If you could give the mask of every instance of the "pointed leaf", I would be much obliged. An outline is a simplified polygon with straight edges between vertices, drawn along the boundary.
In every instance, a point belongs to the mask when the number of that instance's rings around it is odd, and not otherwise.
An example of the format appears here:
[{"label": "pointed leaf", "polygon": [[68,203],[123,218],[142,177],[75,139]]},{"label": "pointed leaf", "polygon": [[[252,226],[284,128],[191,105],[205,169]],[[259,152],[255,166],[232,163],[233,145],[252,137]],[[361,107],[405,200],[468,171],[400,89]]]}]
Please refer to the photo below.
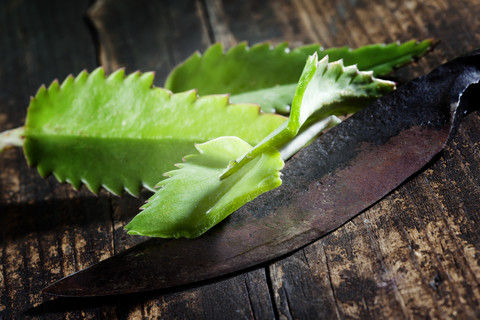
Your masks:
[{"label": "pointed leaf", "polygon": [[106,78],[103,69],[99,68],[90,74],[82,72],[75,78],[69,77],[60,85],[56,80],[47,88],[41,87],[31,102],[26,120],[24,149],[29,164],[37,167],[42,176],[53,173],[60,182],[69,182],[77,189],[83,183],[96,194],[102,186],[116,194],[121,194],[124,189],[137,196],[142,185],[150,189],[162,179],[162,174],[167,171],[184,155],[194,152],[194,143],[201,143],[220,136],[235,135],[252,144],[256,143],[286,120],[282,117],[273,115],[260,115],[258,105],[230,105],[226,95],[207,96],[198,98],[195,91],[173,94],[166,90],[152,87],[153,73],[133,73],[126,78],[122,69]]},{"label": "pointed leaf", "polygon": [[279,186],[281,182],[279,170],[283,169],[283,162],[279,153],[274,148],[266,150],[263,154],[252,161],[235,175],[221,181],[219,177],[231,160],[236,158],[251,149],[251,145],[236,137],[222,137],[196,146],[199,153],[185,157],[184,163],[178,165],[179,169],[166,174],[170,177],[159,184],[161,189],[155,193],[143,207],[143,211],[139,214],[125,227],[131,234],[161,237],[185,237],[190,238],[199,236],[247,202],[253,200],[256,196]]},{"label": "pointed leaf", "polygon": [[[294,95],[296,84],[300,77],[303,67],[308,56],[316,52],[320,59],[328,55],[331,61],[343,59],[345,66],[356,64],[359,70],[372,70],[375,76],[385,75],[394,69],[406,64],[426,53],[434,44],[433,40],[429,39],[419,42],[414,40],[403,43],[379,44],[368,45],[354,50],[346,47],[324,49],[317,45],[309,45],[290,50],[285,42],[273,48],[267,43],[254,45],[250,49],[244,42],[225,52],[221,44],[212,45],[202,56],[197,52],[174,69],[166,80],[165,87],[174,92],[180,92],[191,89],[197,89],[200,95],[219,93],[232,93],[232,101],[247,103],[257,103],[261,105],[263,111],[270,112],[276,109],[280,112],[286,113]],[[278,86],[286,86],[287,92],[278,90]]]},{"label": "pointed leaf", "polygon": [[290,131],[297,133],[303,124],[313,115],[317,118],[323,118],[330,115],[339,115],[353,113],[359,110],[375,99],[394,90],[395,86],[394,82],[379,79],[374,77],[372,71],[361,71],[354,65],[345,67],[342,60],[337,60],[329,63],[329,56],[324,57],[322,60],[318,61],[318,56],[315,54],[308,59],[298,85],[297,90],[292,104],[292,108],[290,116],[288,120],[288,127]]}]

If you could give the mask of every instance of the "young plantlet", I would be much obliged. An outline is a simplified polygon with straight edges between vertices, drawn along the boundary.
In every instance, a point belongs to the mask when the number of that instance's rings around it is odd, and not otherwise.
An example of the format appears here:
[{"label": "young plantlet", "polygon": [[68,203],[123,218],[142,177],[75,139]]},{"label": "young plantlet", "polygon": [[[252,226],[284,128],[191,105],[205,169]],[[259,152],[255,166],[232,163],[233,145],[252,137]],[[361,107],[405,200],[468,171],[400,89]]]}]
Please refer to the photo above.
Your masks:
[{"label": "young plantlet", "polygon": [[373,71],[362,72],[355,66],[344,67],[342,59],[328,64],[328,55],[320,61],[315,53],[308,59],[296,90],[289,119],[281,125],[247,153],[237,160],[232,162],[226,172],[222,174],[221,179],[227,178],[266,149],[272,147],[277,148],[293,139],[304,125],[324,118],[328,116],[354,113],[373,100],[393,90],[395,86],[394,82],[373,78]]}]

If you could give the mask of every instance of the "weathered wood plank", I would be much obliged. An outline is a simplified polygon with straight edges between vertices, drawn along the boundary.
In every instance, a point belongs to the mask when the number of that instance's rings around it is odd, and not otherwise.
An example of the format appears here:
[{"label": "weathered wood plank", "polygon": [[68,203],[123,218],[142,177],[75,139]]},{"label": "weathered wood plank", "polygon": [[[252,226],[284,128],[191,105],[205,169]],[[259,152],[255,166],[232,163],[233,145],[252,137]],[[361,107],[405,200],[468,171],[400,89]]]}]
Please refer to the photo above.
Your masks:
[{"label": "weathered wood plank", "polygon": [[[1,263],[0,292],[0,318],[5,319],[19,318],[21,314],[42,301],[40,290],[49,283],[110,255],[112,251],[111,247],[109,197],[104,195],[97,197],[84,192],[74,193],[69,186],[59,185],[51,178],[42,180],[34,170],[28,168],[20,150],[9,150],[0,156],[0,224],[2,232],[0,238],[1,247],[0,258]],[[83,15],[88,6],[88,1],[67,2],[63,1],[2,1],[0,5],[0,130],[23,125],[29,98],[42,83],[48,83],[56,78],[62,79],[70,73],[76,73],[85,68],[92,68],[96,66],[95,50],[89,30],[83,19]],[[80,317],[81,312],[73,312],[72,316]]]},{"label": "weathered wood plank", "polygon": [[[479,204],[480,120],[477,113],[467,117],[461,129],[440,160],[385,199],[335,232],[307,247],[269,266],[207,284],[175,292],[156,292],[116,298],[78,300],[58,299],[41,303],[40,289],[52,281],[125,249],[142,239],[125,235],[123,228],[148,194],[144,193],[139,200],[128,197],[115,198],[103,193],[97,198],[84,190],[78,193],[51,178],[44,180],[26,166],[20,150],[10,150],[0,156],[0,223],[2,227],[0,261],[0,317],[11,318],[38,304],[29,314],[39,319],[81,318],[135,319],[140,318],[304,318],[479,318]],[[98,37],[98,49],[83,17],[89,1],[71,3],[63,1],[40,2],[30,1],[0,3],[0,130],[22,125],[28,100],[40,84],[86,68],[92,70],[100,62],[109,71],[123,66],[130,72],[139,69],[157,71],[156,84],[161,85],[170,68],[196,50],[203,51],[211,42],[220,41],[228,47],[246,39],[250,44],[263,41],[281,42],[287,40],[293,45],[320,42],[326,47],[345,45],[356,47],[369,43],[432,37],[442,40],[435,52],[420,63],[395,73],[395,79],[410,79],[457,55],[475,48],[480,41],[480,3],[468,0],[421,2],[328,0],[234,1],[209,0],[160,2],[97,0],[88,13]]]},{"label": "weathered wood plank", "polygon": [[200,0],[190,1],[182,0],[154,2],[145,0],[141,1],[136,0],[122,1],[97,0],[89,11],[89,16],[98,33],[99,40],[100,62],[109,73],[119,68],[126,68],[127,73],[139,70],[156,72],[155,84],[161,86],[169,72],[174,66],[197,50],[204,50],[211,42],[209,36],[204,7]]},{"label": "weathered wood plank", "polygon": [[115,311],[119,319],[151,319],[155,318],[170,319],[251,319],[255,318],[262,319],[273,318],[273,309],[265,308],[270,304],[269,297],[261,294],[266,291],[259,287],[265,285],[265,276],[263,268],[255,271],[229,279],[195,288],[172,293],[161,294],[155,293],[139,294],[120,301],[115,301]]}]

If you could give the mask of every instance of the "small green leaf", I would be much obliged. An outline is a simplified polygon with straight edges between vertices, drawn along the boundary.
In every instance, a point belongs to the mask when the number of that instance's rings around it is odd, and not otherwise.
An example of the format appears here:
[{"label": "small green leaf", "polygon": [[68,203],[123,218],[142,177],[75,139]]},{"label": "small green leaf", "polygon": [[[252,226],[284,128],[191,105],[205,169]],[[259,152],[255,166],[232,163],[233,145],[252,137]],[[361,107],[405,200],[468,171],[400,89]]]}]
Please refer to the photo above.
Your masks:
[{"label": "small green leaf", "polygon": [[369,71],[361,71],[354,65],[345,67],[342,60],[337,60],[330,63],[328,55],[318,62],[318,58],[315,54],[308,59],[301,77],[299,81],[288,123],[288,129],[296,134],[304,123],[313,116],[316,118],[323,118],[330,115],[338,115],[354,113],[362,108],[377,98],[395,89],[395,83],[390,81],[378,79],[373,76],[373,72]]},{"label": "small green leaf", "polygon": [[256,103],[261,105],[263,111],[268,112],[276,111],[282,113],[286,113],[293,99],[296,87],[307,58],[316,52],[320,59],[327,55],[332,62],[343,58],[345,66],[356,64],[359,70],[365,71],[372,70],[375,76],[385,75],[394,69],[402,66],[421,56],[431,49],[434,43],[432,39],[419,42],[412,40],[404,43],[378,44],[369,45],[353,50],[347,47],[323,49],[318,45],[309,45],[290,50],[286,42],[272,48],[269,43],[258,44],[249,48],[246,43],[242,43],[225,52],[221,44],[212,45],[202,56],[197,52],[174,69],[166,80],[165,87],[175,93],[197,88],[199,95],[219,93],[231,93],[232,101],[246,103]]},{"label": "small green leaf", "polygon": [[143,207],[143,211],[136,216],[126,227],[129,234],[163,237],[182,237],[193,238],[202,234],[247,202],[253,200],[256,196],[279,186],[281,182],[279,170],[283,169],[283,162],[279,153],[273,148],[267,150],[243,168],[235,175],[221,181],[219,178],[231,159],[235,159],[251,149],[251,145],[236,137],[221,137],[202,144],[196,145],[199,154],[184,157],[184,163],[176,165],[180,168],[165,174],[170,177],[159,183],[161,189],[156,192]]},{"label": "small green leaf", "polygon": [[133,73],[126,77],[121,69],[106,78],[103,69],[99,68],[90,74],[83,72],[75,78],[69,77],[60,85],[56,80],[47,88],[43,86],[31,101],[26,119],[24,150],[29,164],[37,167],[40,174],[46,176],[53,173],[60,182],[69,182],[77,189],[83,183],[96,194],[102,186],[116,194],[120,194],[125,190],[134,195],[138,195],[142,186],[151,189],[163,178],[162,173],[171,170],[174,163],[184,155],[195,151],[194,144],[205,142],[220,136],[235,135],[254,145],[286,120],[282,116],[260,114],[258,106],[229,104],[227,95],[215,95],[198,98],[195,91],[173,94],[166,90],[153,87],[153,73]]},{"label": "small green leaf", "polygon": [[296,136],[302,126],[309,121],[317,121],[331,115],[338,115],[356,112],[374,99],[393,90],[395,86],[394,82],[374,78],[371,71],[360,71],[354,66],[345,67],[340,59],[328,64],[328,55],[319,62],[316,53],[308,59],[299,81],[293,102],[289,119],[270,134],[247,153],[237,160],[231,163],[230,168],[220,177],[223,179],[229,176],[260,154],[267,148],[278,147],[288,142]]}]

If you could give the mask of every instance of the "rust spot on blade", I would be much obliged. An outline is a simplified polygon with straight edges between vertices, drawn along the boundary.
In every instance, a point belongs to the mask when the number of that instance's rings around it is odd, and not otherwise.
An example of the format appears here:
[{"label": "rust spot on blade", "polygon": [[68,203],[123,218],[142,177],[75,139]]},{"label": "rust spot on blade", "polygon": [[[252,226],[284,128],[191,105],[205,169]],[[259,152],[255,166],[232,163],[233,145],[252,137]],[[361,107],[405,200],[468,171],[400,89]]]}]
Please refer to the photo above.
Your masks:
[{"label": "rust spot on blade", "polygon": [[[422,127],[414,127],[401,132],[382,145],[373,146],[366,143],[361,144],[359,153],[352,159],[347,167],[333,172],[316,182],[310,185],[305,198],[299,205],[300,210],[308,210],[308,208],[316,208],[319,214],[309,219],[313,226],[321,232],[326,232],[345,222],[353,216],[352,212],[359,212],[365,209],[393,190],[398,184],[423,167],[431,160],[432,156],[440,152],[449,134],[449,128],[445,127],[441,130],[429,129]],[[301,203],[305,204],[300,207]]]}]

